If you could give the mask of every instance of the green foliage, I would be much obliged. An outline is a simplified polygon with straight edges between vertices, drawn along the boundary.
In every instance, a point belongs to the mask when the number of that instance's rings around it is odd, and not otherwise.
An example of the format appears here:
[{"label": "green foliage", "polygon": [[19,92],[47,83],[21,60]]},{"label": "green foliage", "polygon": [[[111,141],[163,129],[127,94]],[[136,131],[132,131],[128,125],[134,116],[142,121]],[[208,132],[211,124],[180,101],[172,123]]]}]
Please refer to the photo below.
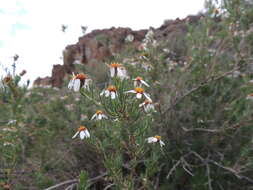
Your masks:
[{"label": "green foliage", "polygon": [[88,185],[87,180],[88,180],[88,176],[87,172],[83,171],[82,170],[79,177],[79,181],[80,181],[78,186],[78,190],[87,190],[88,189]]},{"label": "green foliage", "polygon": [[[72,183],[65,186],[81,189],[203,189],[252,189],[253,163],[252,141],[253,137],[252,109],[253,103],[251,94],[253,90],[252,81],[252,36],[253,12],[251,6],[246,6],[246,1],[224,0],[219,10],[214,13],[215,6],[212,1],[207,1],[205,15],[195,24],[187,24],[187,34],[181,33],[171,40],[156,39],[152,31],[148,33],[144,41],[145,48],[136,52],[130,49],[132,43],[128,41],[129,49],[111,58],[110,62],[120,62],[127,71],[129,78],[110,77],[108,65],[102,63],[95,69],[91,66],[80,66],[79,71],[87,73],[92,80],[89,90],[81,88],[80,92],[72,92],[66,89],[40,88],[27,89],[27,87],[18,85],[23,78],[15,73],[11,75],[12,80],[2,80],[0,92],[0,168],[5,171],[1,184],[10,184],[17,189],[41,189],[66,180],[78,179]],[[140,75],[150,86],[144,88],[152,99],[155,110],[145,110],[139,106],[146,98],[137,99],[135,94],[126,92],[135,88],[133,79]],[[80,140],[78,136],[71,140],[78,127],[83,125],[87,127],[91,137]],[[114,85],[117,91],[117,97],[113,99],[100,93],[109,85]],[[148,143],[147,138],[160,134],[165,145],[161,147],[159,143]],[[108,119],[90,120],[97,110],[101,110]],[[110,43],[102,36],[98,36],[98,41],[106,44]]]}]

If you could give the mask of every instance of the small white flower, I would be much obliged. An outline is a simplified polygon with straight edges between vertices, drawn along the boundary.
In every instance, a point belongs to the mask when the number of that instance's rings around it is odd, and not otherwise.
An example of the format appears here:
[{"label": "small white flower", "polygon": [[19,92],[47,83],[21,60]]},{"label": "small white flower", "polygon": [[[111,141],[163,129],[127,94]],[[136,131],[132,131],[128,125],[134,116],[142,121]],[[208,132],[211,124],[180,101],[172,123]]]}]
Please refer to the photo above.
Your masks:
[{"label": "small white flower", "polygon": [[246,98],[248,100],[253,100],[253,93],[249,94]]},{"label": "small white flower", "polygon": [[154,31],[152,29],[148,29],[150,30],[146,33],[145,38],[148,39],[152,39],[154,36]]},{"label": "small white flower", "polygon": [[68,85],[69,90],[70,89],[72,89],[76,92],[79,91],[82,87],[87,89],[88,91],[89,89],[89,84],[91,81],[91,79],[88,79],[87,75],[86,75],[82,73],[75,75],[73,72],[73,76]]},{"label": "small white flower", "polygon": [[111,85],[112,86],[110,86],[105,90],[103,90],[100,94],[100,96],[105,95],[107,97],[109,97],[110,95],[111,99],[115,99],[117,96],[117,91],[116,87]]},{"label": "small white flower", "polygon": [[125,67],[122,66],[122,64],[117,63],[113,63],[109,65],[110,69],[110,76],[113,77],[119,77],[121,80],[129,78],[127,74],[127,69],[126,71]]},{"label": "small white flower", "polygon": [[92,116],[91,120],[95,119],[96,120],[100,120],[104,118],[107,119],[109,118],[104,114],[103,113],[101,110],[97,110],[95,114]]},{"label": "small white flower", "polygon": [[142,77],[136,77],[134,80],[133,78],[134,82],[134,86],[137,87],[141,87],[142,84],[148,87],[150,86],[144,81]]},{"label": "small white flower", "polygon": [[135,93],[136,94],[136,98],[139,99],[141,99],[143,95],[150,101],[152,102],[151,97],[150,99],[149,94],[145,93],[144,89],[139,87],[137,87],[133,90],[131,90],[124,93]]},{"label": "small white flower", "polygon": [[125,39],[126,42],[133,42],[134,40],[134,36],[131,34],[127,35],[127,37]]},{"label": "small white flower", "polygon": [[17,120],[12,120],[8,121],[7,125],[9,125],[16,124]]},{"label": "small white flower", "polygon": [[161,147],[165,145],[165,143],[161,140],[161,136],[155,135],[157,136],[151,137],[150,137],[146,139],[148,143],[154,143],[159,142],[159,143]]},{"label": "small white flower", "polygon": [[15,145],[9,142],[5,142],[4,141],[3,146],[12,146]]},{"label": "small white flower", "polygon": [[144,62],[144,63],[141,64],[141,66],[144,70],[148,71],[152,70],[153,66],[152,68],[152,65],[149,64]]},{"label": "small white flower", "polygon": [[74,135],[72,138],[73,139],[74,138],[79,134],[80,135],[80,139],[83,140],[85,138],[89,138],[90,136],[90,134],[88,130],[85,126],[80,126],[78,129],[78,130]]},{"label": "small white flower", "polygon": [[151,100],[150,102],[147,98],[143,103],[139,104],[139,107],[143,107],[145,112],[156,112],[154,105]]}]

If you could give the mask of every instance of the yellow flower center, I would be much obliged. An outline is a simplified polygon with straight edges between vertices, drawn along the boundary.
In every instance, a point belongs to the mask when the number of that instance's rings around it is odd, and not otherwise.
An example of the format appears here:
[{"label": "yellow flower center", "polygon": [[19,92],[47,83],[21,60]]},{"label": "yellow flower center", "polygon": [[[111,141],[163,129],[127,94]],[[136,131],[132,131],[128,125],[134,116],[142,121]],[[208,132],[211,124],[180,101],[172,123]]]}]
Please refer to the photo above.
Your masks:
[{"label": "yellow flower center", "polygon": [[156,136],[153,137],[156,138],[159,142],[161,140],[161,136],[156,135]]},{"label": "yellow flower center", "polygon": [[140,82],[140,81],[144,79],[141,77],[136,77],[135,80]]},{"label": "yellow flower center", "polygon": [[144,93],[144,89],[139,87],[137,87],[134,89],[136,93],[144,94],[142,93]]},{"label": "yellow flower center", "polygon": [[87,130],[88,129],[84,126],[80,126],[78,129],[79,132]]},{"label": "yellow flower center", "polygon": [[111,62],[110,67],[115,68],[121,67],[122,65],[118,63],[112,63]]},{"label": "yellow flower center", "polygon": [[87,79],[87,76],[85,74],[81,73],[76,75],[75,74],[75,79],[78,79],[83,80]]},{"label": "yellow flower center", "polygon": [[116,87],[112,85],[108,87],[107,90],[111,92],[116,92]]},{"label": "yellow flower center", "polygon": [[97,110],[96,113],[97,115],[102,114],[104,113],[100,110]]}]

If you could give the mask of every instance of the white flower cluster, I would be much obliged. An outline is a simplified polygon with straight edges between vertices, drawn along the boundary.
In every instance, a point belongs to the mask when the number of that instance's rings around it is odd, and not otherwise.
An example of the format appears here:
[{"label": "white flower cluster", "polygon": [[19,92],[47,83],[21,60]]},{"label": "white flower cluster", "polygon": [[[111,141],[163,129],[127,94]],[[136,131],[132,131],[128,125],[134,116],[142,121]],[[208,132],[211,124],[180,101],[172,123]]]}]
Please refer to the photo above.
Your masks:
[{"label": "white flower cluster", "polygon": [[153,47],[157,47],[158,45],[158,44],[154,37],[154,31],[151,29],[150,29],[145,36],[145,38],[143,40],[141,45],[142,49],[147,50],[149,45],[151,45]]},{"label": "white flower cluster", "polygon": [[[145,112],[155,112],[155,108],[151,98],[149,94],[145,92],[144,88],[142,86],[150,87],[150,86],[147,82],[143,80],[143,78],[139,76],[133,79],[134,87],[136,87],[132,90],[126,91],[125,94],[131,93],[135,94],[136,99],[141,99],[145,96],[145,100],[143,103],[139,104],[139,107],[144,109]],[[76,75],[74,74],[68,85],[68,89],[72,89],[75,91],[80,91],[81,88],[85,88],[85,89],[89,90],[89,83],[91,80],[85,74],[81,73]],[[110,71],[110,76],[113,78],[119,78],[120,80],[124,80],[129,78],[127,74],[127,71],[123,65],[118,63],[113,63],[109,65]],[[108,88],[104,89],[100,94],[100,96],[110,97],[113,101],[114,100],[118,98],[118,91],[117,87],[113,85],[109,85]],[[77,131],[72,138],[76,138],[79,134],[80,138],[80,139],[89,138],[90,134],[86,126],[81,125],[78,129]],[[99,121],[103,119],[108,119],[108,115],[107,117],[102,110],[97,110],[93,116],[92,115],[91,120]],[[157,136],[150,137],[145,140],[149,143],[154,143],[158,142],[162,148],[165,144],[161,139],[161,136],[155,135]],[[148,35],[152,35],[150,32]]]}]

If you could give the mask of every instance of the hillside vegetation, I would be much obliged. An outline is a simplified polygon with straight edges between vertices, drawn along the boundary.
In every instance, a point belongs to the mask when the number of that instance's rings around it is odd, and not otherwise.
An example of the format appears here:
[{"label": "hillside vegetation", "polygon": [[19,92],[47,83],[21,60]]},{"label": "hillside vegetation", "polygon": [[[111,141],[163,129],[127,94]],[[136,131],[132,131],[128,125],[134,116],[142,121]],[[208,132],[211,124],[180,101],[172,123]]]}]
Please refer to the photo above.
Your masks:
[{"label": "hillside vegetation", "polygon": [[[253,189],[253,21],[253,1],[224,0],[221,7],[215,8],[211,0],[207,2],[205,14],[196,16],[197,21],[185,20],[185,31],[174,36],[159,33],[150,28],[138,48],[132,46],[134,36],[128,35],[124,42],[124,48],[118,53],[107,57],[101,62],[94,64],[75,64],[74,75],[62,78],[64,85],[60,88],[44,86],[36,86],[29,88],[25,85],[20,85],[24,73],[16,74],[15,68],[20,66],[15,59],[12,71],[8,71],[2,76],[0,84],[0,189],[33,189],[76,189],[83,190],[87,189],[164,190],[181,190],[185,189],[200,190],[223,190],[227,189],[248,190]],[[99,35],[97,39],[110,46],[111,40]]]}]

